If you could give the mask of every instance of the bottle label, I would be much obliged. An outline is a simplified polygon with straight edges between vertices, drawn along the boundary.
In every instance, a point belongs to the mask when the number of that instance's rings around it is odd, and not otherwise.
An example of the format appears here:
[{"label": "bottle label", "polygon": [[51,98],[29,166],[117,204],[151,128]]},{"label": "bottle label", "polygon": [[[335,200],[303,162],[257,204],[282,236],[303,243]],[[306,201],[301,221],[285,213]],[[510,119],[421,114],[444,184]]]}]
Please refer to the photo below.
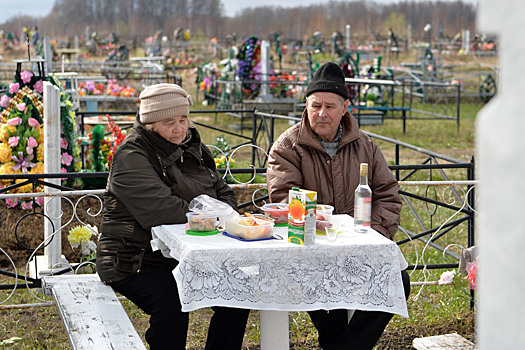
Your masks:
[{"label": "bottle label", "polygon": [[357,212],[355,213],[355,217],[360,221],[361,225],[366,227],[370,227],[371,221],[371,198],[367,197],[363,198],[358,198],[357,208]]}]

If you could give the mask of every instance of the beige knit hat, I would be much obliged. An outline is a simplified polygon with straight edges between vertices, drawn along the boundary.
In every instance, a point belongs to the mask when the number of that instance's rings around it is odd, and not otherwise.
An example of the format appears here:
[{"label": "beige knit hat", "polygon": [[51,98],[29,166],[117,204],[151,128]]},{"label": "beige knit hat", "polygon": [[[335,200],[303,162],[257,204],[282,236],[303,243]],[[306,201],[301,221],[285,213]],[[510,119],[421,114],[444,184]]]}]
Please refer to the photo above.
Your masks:
[{"label": "beige knit hat", "polygon": [[187,116],[189,115],[189,106],[193,104],[191,96],[186,91],[176,84],[157,84],[146,87],[140,94],[140,108],[139,110],[140,120],[143,124],[147,124],[168,119],[173,117],[182,115]]}]

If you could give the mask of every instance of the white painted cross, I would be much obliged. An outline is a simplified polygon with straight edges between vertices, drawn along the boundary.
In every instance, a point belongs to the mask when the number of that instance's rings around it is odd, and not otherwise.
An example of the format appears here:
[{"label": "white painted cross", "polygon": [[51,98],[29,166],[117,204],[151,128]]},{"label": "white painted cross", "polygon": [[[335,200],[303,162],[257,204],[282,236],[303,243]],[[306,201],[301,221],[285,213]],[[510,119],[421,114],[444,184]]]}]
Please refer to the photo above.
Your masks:
[{"label": "white painted cross", "polygon": [[463,31],[462,40],[462,49],[464,50],[464,54],[467,55],[469,54],[470,50],[470,32],[469,30],[465,30]]},{"label": "white painted cross", "polygon": [[270,79],[270,42],[265,40],[261,41],[261,79],[266,83],[261,84],[260,92],[258,97],[264,100],[268,99],[270,96],[269,89],[269,85],[268,83]]},{"label": "white painted cross", "polygon": [[[55,86],[48,82],[44,82],[44,100],[44,162],[44,171],[46,174],[51,173],[61,173],[60,152],[60,90]],[[56,268],[61,258],[61,217],[60,219],[61,206],[60,197],[56,198],[49,197],[45,199],[45,212],[52,220],[45,219],[44,230],[44,235],[46,243],[55,230],[58,230],[51,242],[44,250],[44,254],[47,266],[45,267],[48,269]],[[60,192],[60,190],[46,186],[44,192]],[[47,179],[48,182],[60,185],[61,179]]]},{"label": "white painted cross", "polygon": [[347,50],[350,51],[351,47],[350,45],[351,33],[351,27],[348,23],[347,25],[346,23],[345,30],[346,45],[345,45]]},{"label": "white painted cross", "polygon": [[476,148],[478,153],[479,185],[478,223],[480,263],[478,290],[479,298],[477,314],[477,342],[480,350],[497,349],[525,349],[525,304],[523,300],[525,289],[525,223],[524,219],[525,205],[525,103],[525,65],[522,60],[525,55],[525,1],[505,0],[478,0],[478,26],[481,31],[499,35],[499,49],[500,82],[497,96],[477,115]]},{"label": "white painted cross", "polygon": [[53,60],[51,48],[50,38],[46,36],[43,41],[45,64],[45,71],[47,75],[50,75],[53,71],[52,58]]}]

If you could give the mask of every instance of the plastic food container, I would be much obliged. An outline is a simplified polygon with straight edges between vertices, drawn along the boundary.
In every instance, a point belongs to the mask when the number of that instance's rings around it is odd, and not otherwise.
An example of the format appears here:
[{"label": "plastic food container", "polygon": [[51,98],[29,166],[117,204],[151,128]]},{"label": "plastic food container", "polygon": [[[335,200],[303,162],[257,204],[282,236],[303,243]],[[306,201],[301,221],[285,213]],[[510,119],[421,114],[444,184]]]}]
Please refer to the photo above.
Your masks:
[{"label": "plastic food container", "polygon": [[272,222],[256,218],[248,217],[241,218],[243,219],[233,221],[229,220],[226,220],[225,225],[226,232],[230,235],[238,237],[243,239],[250,240],[268,238],[272,237],[274,224]]},{"label": "plastic food container", "polygon": [[201,214],[193,212],[189,212],[186,214],[188,221],[188,227],[190,231],[198,232],[213,231],[216,229],[218,222],[217,217],[211,215]]},{"label": "plastic food container", "polygon": [[288,203],[269,203],[262,206],[262,208],[265,214],[266,215],[275,220],[275,226],[284,226],[288,224]]},{"label": "plastic food container", "polygon": [[333,206],[328,205],[318,204],[316,208],[316,233],[320,235],[324,235],[326,234],[325,229],[330,223],[330,222],[327,216],[328,216],[332,215],[334,208]]}]

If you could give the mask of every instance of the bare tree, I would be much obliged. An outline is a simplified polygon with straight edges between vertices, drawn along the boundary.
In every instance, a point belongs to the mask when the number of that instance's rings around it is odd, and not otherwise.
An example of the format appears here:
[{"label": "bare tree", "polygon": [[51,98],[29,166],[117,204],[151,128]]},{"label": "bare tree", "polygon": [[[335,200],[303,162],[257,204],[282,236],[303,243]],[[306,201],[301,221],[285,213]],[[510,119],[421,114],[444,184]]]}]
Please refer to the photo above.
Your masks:
[{"label": "bare tree", "polygon": [[94,31],[107,34],[114,32],[123,39],[142,39],[159,31],[169,36],[177,28],[191,29],[192,33],[199,32],[208,37],[215,37],[221,40],[229,33],[236,33],[239,38],[246,38],[253,35],[263,38],[271,38],[274,32],[279,32],[284,37],[304,40],[315,31],[321,31],[327,38],[333,31],[343,31],[346,24],[351,24],[353,37],[369,40],[378,34],[386,37],[388,29],[384,25],[394,12],[412,26],[412,35],[415,40],[423,38],[423,29],[426,24],[431,24],[434,29],[432,35],[438,35],[438,28],[443,28],[443,35],[450,37],[465,29],[476,31],[476,6],[459,0],[454,2],[440,0],[419,2],[407,0],[392,4],[380,4],[370,0],[332,1],[327,4],[288,8],[264,6],[255,8],[246,8],[232,18],[223,17],[223,1],[217,0],[55,0],[52,12],[44,18],[19,18],[9,20],[0,27],[5,30],[19,31],[21,26],[31,26],[38,24],[41,32],[61,40],[84,34],[88,25]]}]

